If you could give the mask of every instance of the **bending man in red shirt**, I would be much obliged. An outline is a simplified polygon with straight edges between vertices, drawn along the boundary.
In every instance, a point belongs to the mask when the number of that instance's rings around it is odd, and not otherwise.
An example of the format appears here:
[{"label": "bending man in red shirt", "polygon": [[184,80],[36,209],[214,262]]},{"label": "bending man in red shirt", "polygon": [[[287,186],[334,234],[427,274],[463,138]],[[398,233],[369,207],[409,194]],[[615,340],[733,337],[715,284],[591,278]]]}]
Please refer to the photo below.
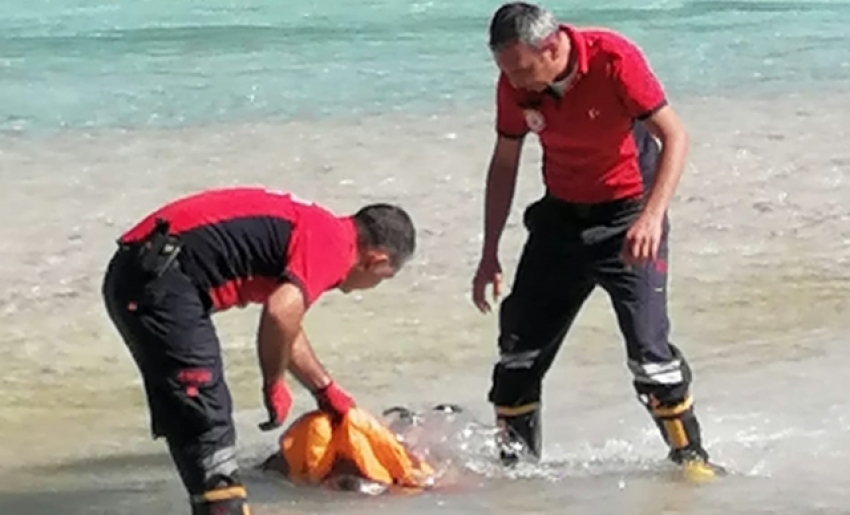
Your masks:
[{"label": "bending man in red shirt", "polygon": [[[489,45],[500,70],[497,89],[497,139],[487,178],[484,247],[473,285],[473,299],[481,311],[490,311],[484,288],[491,283],[497,298],[502,277],[497,248],[512,202],[523,140],[530,131],[537,135],[544,151],[543,172],[546,194],[526,209],[523,222],[529,233],[517,270],[513,288],[500,307],[500,360],[494,368],[489,398],[505,437],[519,439],[538,457],[541,449],[540,412],[542,380],[583,303],[598,284],[609,293],[623,337],[636,391],[658,425],[674,462],[703,469],[709,474],[721,469],[709,465],[689,389],[691,373],[683,355],[668,339],[669,325],[666,303],[667,209],[684,167],[688,143],[687,133],[639,47],[618,33],[602,29],[580,29],[559,24],[551,13],[536,5],[511,2],[500,7],[491,19]],[[506,464],[516,461],[518,453],[505,444],[501,457]],[[663,143],[660,152],[653,135]]]},{"label": "bending man in red shirt", "polygon": [[232,417],[232,398],[224,378],[220,344],[210,315],[256,302],[263,305],[258,332],[258,351],[263,380],[263,396],[270,419],[259,427],[267,431],[281,426],[291,406],[291,396],[283,375],[287,369],[314,395],[319,407],[334,415],[346,413],[355,401],[332,380],[315,356],[300,324],[307,308],[325,291],[336,288],[345,292],[373,287],[396,274],[415,251],[415,228],[404,209],[384,204],[368,205],[352,216],[338,216],[315,204],[298,200],[289,193],[254,187],[212,189],[175,200],[150,214],[119,238],[119,248],[109,264],[102,289],[108,313],[123,338],[141,372],[147,396],[154,438],[165,437],[178,472],[189,494],[193,515],[249,514],[246,491],[239,478],[235,452],[236,437]]}]

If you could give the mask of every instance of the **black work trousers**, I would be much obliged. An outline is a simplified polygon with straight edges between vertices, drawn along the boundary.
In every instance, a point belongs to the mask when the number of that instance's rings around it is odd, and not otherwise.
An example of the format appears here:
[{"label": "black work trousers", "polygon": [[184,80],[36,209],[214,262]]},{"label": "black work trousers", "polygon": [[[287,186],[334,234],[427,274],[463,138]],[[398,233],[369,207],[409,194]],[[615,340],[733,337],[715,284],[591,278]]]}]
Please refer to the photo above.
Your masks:
[{"label": "black work trousers", "polygon": [[543,379],[584,302],[597,285],[602,287],[610,297],[625,344],[629,367],[634,377],[634,385],[639,396],[651,395],[664,404],[675,404],[686,397],[690,380],[690,371],[680,351],[668,341],[669,325],[666,296],[668,246],[667,242],[668,224],[664,221],[664,236],[655,262],[634,267],[626,266],[621,257],[626,232],[639,215],[642,202],[638,199],[628,199],[596,204],[577,204],[564,202],[547,195],[527,208],[523,221],[529,233],[517,270],[512,290],[500,306],[499,362],[494,366],[489,400],[498,407],[507,408],[529,405],[540,401]]},{"label": "black work trousers", "polygon": [[[499,362],[494,366],[488,400],[498,407],[509,408],[538,403],[541,397],[542,381],[583,304],[597,285],[605,289],[611,300],[625,344],[628,364],[633,376],[633,384],[642,402],[647,403],[650,396],[661,405],[675,405],[687,398],[691,377],[689,366],[679,349],[670,343],[667,305],[668,221],[665,216],[663,236],[657,261],[641,266],[627,267],[621,257],[626,232],[639,215],[642,199],[627,199],[597,204],[577,204],[565,202],[547,195],[526,209],[523,220],[528,234],[511,292],[500,306]],[[632,128],[643,183],[647,190],[653,186],[660,148],[644,123],[635,121]]]},{"label": "black work trousers", "polygon": [[233,484],[238,473],[235,454],[235,430],[232,418],[232,398],[224,377],[220,343],[210,317],[210,301],[183,271],[177,260],[154,275],[140,265],[138,244],[118,249],[108,266],[102,291],[108,314],[124,340],[142,376],[150,413],[153,438],[166,438],[173,459],[188,493],[193,496],[201,494],[220,483]]}]

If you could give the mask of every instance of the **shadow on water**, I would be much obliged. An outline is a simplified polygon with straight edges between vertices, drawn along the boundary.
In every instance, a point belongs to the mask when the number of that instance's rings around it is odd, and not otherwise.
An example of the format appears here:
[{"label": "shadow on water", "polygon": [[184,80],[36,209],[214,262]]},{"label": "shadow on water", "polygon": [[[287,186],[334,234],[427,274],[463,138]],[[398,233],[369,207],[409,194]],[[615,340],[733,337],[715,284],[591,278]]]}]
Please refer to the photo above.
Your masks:
[{"label": "shadow on water", "polygon": [[67,473],[87,475],[92,474],[111,474],[130,471],[148,470],[154,468],[169,468],[173,465],[170,457],[165,453],[158,453],[136,454],[124,453],[90,457],[61,462],[53,464],[37,464],[26,467],[25,471],[29,473],[44,474],[52,474]]},{"label": "shadow on water", "polygon": [[180,514],[186,512],[186,505],[177,492],[163,482],[144,485],[100,487],[95,483],[84,486],[80,485],[66,489],[58,489],[46,488],[42,490],[20,491],[0,491],[0,513],[22,515],[41,515],[45,514],[82,515],[108,514],[112,515],[138,513]]},{"label": "shadow on water", "polygon": [[[124,453],[70,460],[57,463],[42,463],[0,473],[0,514],[29,515],[59,513],[66,515],[89,514],[107,514],[116,515],[146,513],[169,515],[185,514],[187,510],[186,496],[167,453],[132,454]],[[350,503],[352,496],[311,487],[295,488],[279,478],[264,474],[255,468],[258,464],[246,462],[241,464],[244,478],[253,505],[262,506],[275,512],[284,509],[289,513],[296,507],[320,506],[329,503],[336,505]]]},{"label": "shadow on water", "polygon": [[126,454],[121,454],[82,458],[54,463],[39,463],[4,472],[0,477],[0,481],[4,486],[0,493],[0,513],[27,515],[58,513],[69,515],[86,514],[99,514],[148,513],[177,514],[185,512],[186,506],[175,477],[169,476],[170,456],[161,453],[141,454]]}]

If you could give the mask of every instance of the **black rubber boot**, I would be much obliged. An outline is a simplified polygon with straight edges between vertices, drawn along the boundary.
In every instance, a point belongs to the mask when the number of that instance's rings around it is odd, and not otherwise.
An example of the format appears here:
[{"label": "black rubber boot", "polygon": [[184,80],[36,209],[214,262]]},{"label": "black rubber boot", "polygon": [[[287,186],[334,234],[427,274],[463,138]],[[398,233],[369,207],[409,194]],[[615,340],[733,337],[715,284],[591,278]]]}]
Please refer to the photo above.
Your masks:
[{"label": "black rubber boot", "polygon": [[650,397],[647,406],[665,442],[671,448],[667,458],[674,463],[685,467],[697,474],[703,476],[710,476],[725,475],[726,471],[721,467],[710,462],[709,455],[702,445],[701,436],[701,428],[694,410],[692,397],[688,395],[683,401],[670,405],[664,405]]},{"label": "black rubber boot", "polygon": [[523,458],[536,462],[541,458],[542,442],[541,411],[540,404],[535,404],[527,410],[518,413],[512,408],[497,408],[497,425],[499,426],[498,443],[501,462],[506,466],[513,466]]},{"label": "black rubber boot", "polygon": [[201,494],[193,496],[191,500],[192,511],[192,515],[252,515],[247,500],[247,492],[244,486],[240,483],[230,480],[222,480],[217,482],[216,486]]}]

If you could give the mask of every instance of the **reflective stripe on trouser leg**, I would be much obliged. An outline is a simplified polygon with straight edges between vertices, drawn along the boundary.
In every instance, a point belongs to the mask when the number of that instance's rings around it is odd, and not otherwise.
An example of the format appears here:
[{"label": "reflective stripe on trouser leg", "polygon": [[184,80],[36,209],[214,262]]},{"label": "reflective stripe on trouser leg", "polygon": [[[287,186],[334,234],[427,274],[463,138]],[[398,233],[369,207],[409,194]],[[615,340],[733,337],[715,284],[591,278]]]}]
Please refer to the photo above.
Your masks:
[{"label": "reflective stripe on trouser leg", "polygon": [[214,451],[206,456],[198,456],[202,445],[197,443],[189,444],[176,442],[169,439],[169,445],[172,456],[189,491],[192,515],[250,515],[246,490],[239,477],[238,464],[236,458],[235,447],[231,445]]},{"label": "reflective stripe on trouser leg", "polygon": [[[502,434],[520,440],[536,459],[542,446],[540,416],[540,405],[543,378],[547,373],[578,311],[594,287],[593,279],[583,266],[575,261],[582,255],[579,241],[572,225],[564,222],[563,213],[559,207],[546,199],[529,206],[524,215],[524,222],[530,234],[517,267],[515,281],[511,292],[499,306],[499,358],[493,369],[492,385],[487,399],[495,406],[497,423],[502,427]],[[502,452],[503,461],[512,462],[516,453]]]},{"label": "reflective stripe on trouser leg", "polygon": [[689,390],[692,375],[686,360],[675,346],[671,345],[673,360],[661,363],[643,363],[629,362],[629,367],[634,376],[634,384],[640,399],[652,416],[664,440],[673,451],[690,450],[705,458],[705,452],[702,447],[700,426],[694,411],[694,402]]},{"label": "reflective stripe on trouser leg", "polygon": [[502,352],[493,372],[493,387],[490,398],[494,405],[499,434],[500,457],[505,464],[512,464],[519,460],[520,455],[530,454],[535,459],[539,458],[541,453],[540,400],[541,379],[534,368],[541,351],[525,351],[523,352]]},{"label": "reflective stripe on trouser leg", "polygon": [[206,457],[201,460],[202,467],[205,475],[204,479],[205,485],[215,481],[216,477],[223,477],[230,478],[236,476],[238,469],[235,447],[231,446],[226,448],[218,450],[211,455]]},{"label": "reflective stripe on trouser leg", "polygon": [[236,458],[235,447],[231,445],[215,451],[206,456],[199,457],[200,446],[196,443],[192,444],[187,444],[167,437],[170,453],[190,494],[196,494],[201,493],[213,487],[219,482],[238,482],[238,464]]},{"label": "reflective stripe on trouser leg", "polygon": [[515,463],[524,455],[530,454],[533,459],[539,459],[541,452],[540,400],[542,380],[536,366],[541,355],[541,351],[535,350],[512,352],[506,349],[511,349],[516,338],[509,334],[500,341],[501,352],[493,372],[493,387],[490,394],[490,399],[494,406],[497,424],[499,428],[498,445],[502,462],[507,465]]}]

